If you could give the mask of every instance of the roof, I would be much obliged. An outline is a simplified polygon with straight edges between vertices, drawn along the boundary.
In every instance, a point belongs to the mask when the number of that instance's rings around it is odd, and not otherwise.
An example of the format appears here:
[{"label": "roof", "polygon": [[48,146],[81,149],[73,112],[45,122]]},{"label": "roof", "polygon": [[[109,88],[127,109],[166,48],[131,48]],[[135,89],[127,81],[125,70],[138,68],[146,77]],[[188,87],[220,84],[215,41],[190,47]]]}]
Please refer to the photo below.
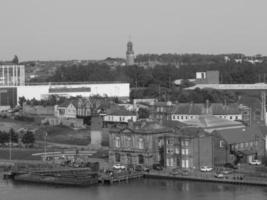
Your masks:
[{"label": "roof", "polygon": [[253,128],[245,127],[247,128],[229,129],[216,131],[216,133],[220,135],[227,143],[232,144],[248,142],[255,141],[258,137],[259,139],[258,134],[260,134],[260,130],[257,128]]},{"label": "roof", "polygon": [[155,101],[154,106],[159,106],[157,107],[161,106],[164,107],[162,106],[168,107],[173,106],[172,102],[168,101],[169,102],[156,102]]},{"label": "roof", "polygon": [[240,122],[224,119],[211,115],[201,115],[196,119],[195,119],[184,121],[185,124],[197,127],[200,127],[210,132],[214,130],[226,129],[233,128],[241,128],[245,126]]},{"label": "roof", "polygon": [[218,103],[213,103],[215,104],[211,104],[211,107],[210,105],[213,115],[224,115],[237,114],[241,114],[241,110],[239,108],[238,104],[230,104],[226,105]]},{"label": "roof", "polygon": [[166,127],[160,124],[159,122],[155,121],[150,121],[140,120],[142,121],[135,122],[132,127],[122,128],[114,128],[110,129],[110,132],[113,133],[132,133],[145,135],[154,134],[168,133],[172,133],[173,131],[173,129]]},{"label": "roof", "polygon": [[59,105],[58,106],[58,107],[62,107],[67,108],[71,103],[76,109],[78,106],[78,101],[76,100],[66,100],[66,101]]},{"label": "roof", "polygon": [[111,107],[105,111],[106,116],[107,115],[120,116],[136,116],[136,113],[135,112],[126,110],[123,106],[119,106],[115,105]]},{"label": "roof", "polygon": [[204,108],[204,104],[196,104],[190,103],[186,103],[184,104],[180,104],[176,105],[174,109],[173,114],[181,114],[196,115],[200,115],[204,112],[205,106]]}]

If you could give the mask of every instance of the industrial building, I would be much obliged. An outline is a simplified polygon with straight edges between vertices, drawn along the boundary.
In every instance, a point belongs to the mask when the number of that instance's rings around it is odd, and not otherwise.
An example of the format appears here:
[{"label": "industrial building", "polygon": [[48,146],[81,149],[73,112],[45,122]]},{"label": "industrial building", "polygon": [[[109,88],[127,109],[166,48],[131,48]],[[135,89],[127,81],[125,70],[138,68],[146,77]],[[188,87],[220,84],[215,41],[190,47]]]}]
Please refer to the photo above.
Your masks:
[{"label": "industrial building", "polygon": [[130,83],[114,82],[94,82],[72,83],[52,83],[30,84],[31,85],[25,84],[25,65],[19,65],[9,64],[7,65],[0,65],[0,106],[8,106],[13,107],[17,105],[20,97],[24,97],[27,99],[31,99],[35,98],[37,100],[44,99],[51,95],[55,95],[69,97],[77,96],[86,97],[98,95],[101,96],[113,97],[117,97],[121,99],[128,99],[130,92]]},{"label": "industrial building", "polygon": [[117,97],[121,99],[128,99],[130,92],[130,83],[104,82],[97,82],[95,83],[71,84],[64,84],[58,83],[43,85],[30,85],[8,86],[0,86],[0,92],[1,96],[6,96],[10,93],[8,101],[6,99],[5,104],[2,104],[0,99],[0,105],[8,105],[13,106],[15,101],[18,102],[20,97],[24,97],[27,99],[31,99],[35,98],[36,100],[45,99],[51,95],[65,96],[66,97],[77,96],[86,97],[98,95],[101,96],[113,97]]}]

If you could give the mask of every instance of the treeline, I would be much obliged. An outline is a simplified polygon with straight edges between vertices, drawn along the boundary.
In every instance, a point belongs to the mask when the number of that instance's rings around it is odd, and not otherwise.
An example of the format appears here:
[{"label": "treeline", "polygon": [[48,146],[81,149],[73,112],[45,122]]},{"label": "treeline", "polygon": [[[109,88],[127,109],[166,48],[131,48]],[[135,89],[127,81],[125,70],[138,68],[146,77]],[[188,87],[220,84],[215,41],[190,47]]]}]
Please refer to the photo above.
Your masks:
[{"label": "treeline", "polygon": [[229,91],[222,91],[210,89],[206,89],[200,90],[202,89],[197,88],[194,90],[186,90],[175,88],[170,88],[172,89],[161,87],[151,86],[151,87],[139,89],[134,89],[131,91],[130,98],[133,99],[152,98],[156,98],[160,101],[169,101],[182,103],[186,103],[190,102],[195,103],[203,103],[207,100],[212,103],[234,103],[238,101],[238,93]]},{"label": "treeline", "polygon": [[159,84],[163,86],[170,87],[172,83],[175,79],[179,78],[179,70],[173,65],[159,65],[153,68],[147,68],[136,65],[132,66],[126,66],[122,67],[120,66],[113,68],[105,64],[90,63],[87,65],[75,65],[67,67],[63,66],[59,67],[56,71],[54,75],[47,80],[51,82],[73,82],[96,81],[116,81],[129,82],[131,85],[131,87],[147,87],[152,84]]},{"label": "treeline", "polygon": [[114,68],[104,64],[91,63],[87,65],[75,65],[66,67],[62,66],[58,68],[53,76],[49,77],[47,81],[54,82],[72,82],[95,81],[116,81],[129,82],[132,87],[148,87],[154,84],[169,88],[173,87],[173,81],[177,79],[190,79],[195,78],[195,73],[200,71],[215,70],[220,71],[220,82],[228,84],[267,82],[267,63],[256,64],[244,63],[240,64],[232,62],[228,63],[219,63],[206,65],[194,64],[183,65],[179,67],[170,64],[168,65],[156,65],[154,68],[135,65],[133,66],[125,66],[123,67],[119,66]]},{"label": "treeline", "polygon": [[28,131],[22,134],[19,134],[17,133],[12,129],[11,128],[8,132],[4,131],[0,131],[0,144],[3,145],[9,143],[19,143],[19,139],[20,137],[20,141],[25,145],[29,147],[32,147],[33,143],[34,145],[35,139],[34,134],[32,132]]}]

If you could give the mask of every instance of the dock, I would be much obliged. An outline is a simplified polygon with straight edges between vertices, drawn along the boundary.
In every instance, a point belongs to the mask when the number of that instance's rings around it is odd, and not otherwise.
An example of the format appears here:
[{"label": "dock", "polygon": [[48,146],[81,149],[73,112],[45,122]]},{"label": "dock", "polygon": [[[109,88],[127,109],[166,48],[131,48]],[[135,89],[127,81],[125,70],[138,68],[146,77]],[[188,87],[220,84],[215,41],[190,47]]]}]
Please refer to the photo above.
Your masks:
[{"label": "dock", "polygon": [[223,178],[217,178],[213,176],[208,176],[202,175],[204,176],[188,175],[174,175],[163,173],[154,172],[150,172],[145,174],[144,177],[147,178],[167,179],[180,180],[196,181],[205,182],[223,183],[230,184],[248,185],[263,186],[267,186],[267,178],[247,177],[237,175],[235,176],[227,176]]}]

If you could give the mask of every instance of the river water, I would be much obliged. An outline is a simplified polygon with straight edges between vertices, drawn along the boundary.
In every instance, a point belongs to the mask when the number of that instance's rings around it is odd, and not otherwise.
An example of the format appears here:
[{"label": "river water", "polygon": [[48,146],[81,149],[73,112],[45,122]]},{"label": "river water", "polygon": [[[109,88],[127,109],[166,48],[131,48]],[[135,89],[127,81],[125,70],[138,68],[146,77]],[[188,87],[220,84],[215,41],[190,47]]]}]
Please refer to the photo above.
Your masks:
[{"label": "river water", "polygon": [[73,187],[57,186],[37,184],[21,183],[13,183],[12,181],[2,180],[0,182],[0,200],[144,200],[220,200],[267,200],[267,187],[243,186],[224,184],[219,184],[173,180],[145,179],[140,180],[135,180],[128,183],[121,183],[110,185],[102,185],[86,187],[85,188]]}]

